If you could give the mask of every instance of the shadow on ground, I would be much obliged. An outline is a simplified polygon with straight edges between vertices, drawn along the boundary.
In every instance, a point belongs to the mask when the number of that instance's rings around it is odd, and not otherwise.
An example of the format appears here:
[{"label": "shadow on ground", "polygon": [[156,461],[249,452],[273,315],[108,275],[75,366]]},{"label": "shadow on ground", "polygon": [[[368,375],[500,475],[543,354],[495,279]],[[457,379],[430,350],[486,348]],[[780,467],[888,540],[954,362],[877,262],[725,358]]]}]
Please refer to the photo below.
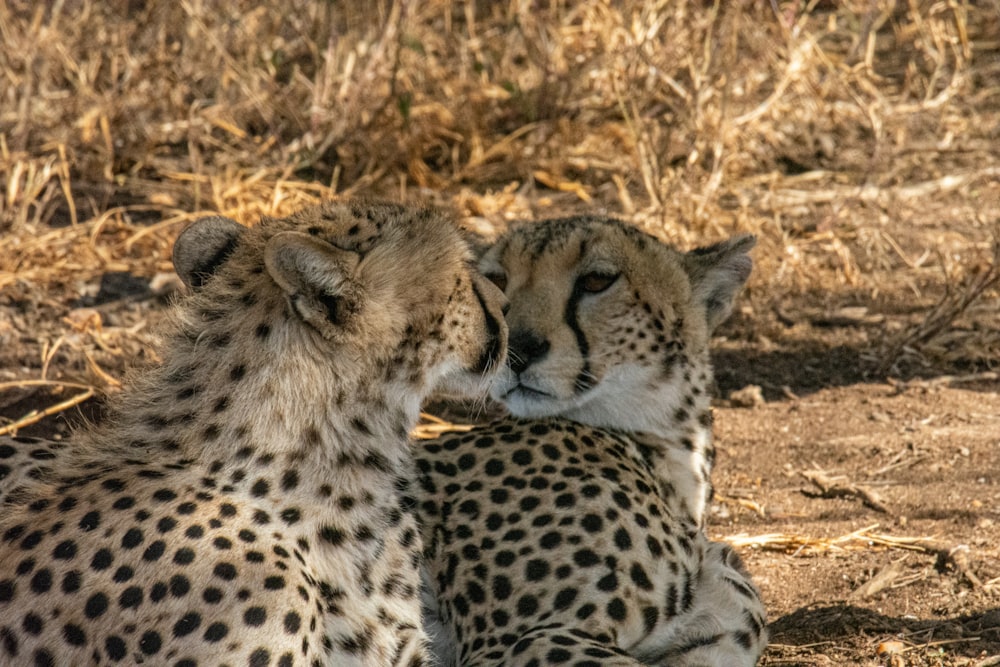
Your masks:
[{"label": "shadow on ground", "polygon": [[[963,366],[943,367],[909,365],[901,369],[897,368],[887,374],[879,370],[877,361],[873,360],[870,346],[828,345],[820,341],[809,341],[783,347],[772,351],[761,352],[748,345],[737,346],[716,350],[712,354],[718,397],[725,398],[732,392],[752,384],[760,386],[765,399],[769,401],[790,398],[789,392],[796,396],[803,397],[823,389],[866,383],[909,382],[930,382],[954,375],[973,374],[984,369],[972,364]],[[962,382],[962,387],[972,391],[997,392],[996,380]]]},{"label": "shadow on ground", "polygon": [[717,350],[712,354],[719,397],[725,397],[731,392],[752,384],[761,386],[765,399],[773,400],[785,397],[785,388],[799,396],[810,394],[823,388],[851,385],[876,379],[873,365],[862,358],[863,349],[841,345],[830,347],[817,343],[759,353],[750,348]]},{"label": "shadow on ground", "polygon": [[973,658],[1000,653],[1000,608],[991,609],[982,613],[937,620],[920,620],[913,618],[887,616],[872,610],[845,604],[828,606],[804,607],[771,622],[771,644],[765,664],[798,665],[813,665],[807,656],[815,654],[830,655],[831,647],[842,645],[844,649],[855,652],[865,647],[858,644],[869,644],[871,657],[876,658],[879,645],[885,642],[897,640],[903,645],[899,648],[904,651],[941,652],[954,656]]}]

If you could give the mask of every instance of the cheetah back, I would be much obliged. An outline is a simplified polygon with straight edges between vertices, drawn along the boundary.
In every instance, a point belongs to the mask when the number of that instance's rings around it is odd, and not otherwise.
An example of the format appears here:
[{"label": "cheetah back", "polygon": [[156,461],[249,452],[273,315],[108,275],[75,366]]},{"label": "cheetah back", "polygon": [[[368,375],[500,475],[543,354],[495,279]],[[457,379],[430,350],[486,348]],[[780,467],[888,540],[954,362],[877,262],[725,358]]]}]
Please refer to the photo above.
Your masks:
[{"label": "cheetah back", "polygon": [[57,459],[66,446],[64,442],[50,441],[38,438],[18,436],[0,436],[0,505],[11,502],[22,494],[32,481],[40,479],[50,471],[53,465],[53,461]]},{"label": "cheetah back", "polygon": [[[532,664],[531,658],[543,656],[542,664],[560,664],[553,656],[600,657],[598,664],[753,664],[762,649],[764,610],[748,577],[731,551],[720,552],[688,518],[679,514],[656,493],[657,475],[640,448],[629,437],[559,418],[533,420],[506,419],[466,434],[445,436],[426,443],[417,456],[422,482],[420,513],[425,530],[425,554],[443,625],[455,632],[458,645],[454,665],[498,665]],[[712,662],[702,663],[700,653],[711,643]]]}]

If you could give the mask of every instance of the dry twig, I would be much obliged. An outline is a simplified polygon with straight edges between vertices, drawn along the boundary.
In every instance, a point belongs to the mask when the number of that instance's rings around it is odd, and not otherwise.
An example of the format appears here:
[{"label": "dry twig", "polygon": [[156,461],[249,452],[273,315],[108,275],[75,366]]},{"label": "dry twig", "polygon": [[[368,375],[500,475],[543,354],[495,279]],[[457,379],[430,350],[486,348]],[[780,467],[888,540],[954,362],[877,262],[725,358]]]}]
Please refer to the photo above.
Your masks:
[{"label": "dry twig", "polygon": [[0,391],[6,389],[27,386],[38,386],[45,385],[65,387],[71,386],[85,390],[67,399],[40,411],[34,410],[17,420],[0,428],[0,436],[14,434],[20,429],[36,423],[47,417],[49,417],[69,409],[82,403],[95,395],[96,391],[94,387],[50,381],[29,381],[23,382],[0,383]]},{"label": "dry twig", "polygon": [[846,551],[877,548],[888,549],[897,549],[937,554],[943,548],[931,537],[902,537],[873,532],[880,526],[876,523],[842,536],[832,538],[818,537],[797,534],[775,533],[752,536],[743,534],[723,537],[721,539],[738,548],[758,548],[771,551],[779,551],[794,556],[813,556],[833,551]]},{"label": "dry twig", "polygon": [[818,494],[806,490],[804,493],[825,498],[846,497],[854,497],[859,499],[867,506],[879,512],[885,513],[889,511],[884,502],[877,493],[866,487],[848,482],[842,478],[832,478],[822,471],[802,471],[801,475],[819,490]]},{"label": "dry twig", "polygon": [[946,293],[936,305],[930,309],[922,321],[902,332],[889,341],[883,354],[879,372],[886,373],[895,365],[906,351],[916,349],[930,341],[944,331],[987,291],[1000,285],[1000,228],[994,235],[991,257],[985,267],[977,267],[967,278],[959,290],[955,290],[946,283]]}]

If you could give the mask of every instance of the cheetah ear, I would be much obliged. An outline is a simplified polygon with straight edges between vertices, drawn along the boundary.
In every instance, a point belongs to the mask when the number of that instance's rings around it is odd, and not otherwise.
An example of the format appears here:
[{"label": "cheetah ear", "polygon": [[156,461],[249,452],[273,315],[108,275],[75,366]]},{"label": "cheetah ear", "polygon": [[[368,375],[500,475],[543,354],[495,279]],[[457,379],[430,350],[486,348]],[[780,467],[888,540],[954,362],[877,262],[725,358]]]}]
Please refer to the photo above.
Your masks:
[{"label": "cheetah ear", "polygon": [[235,250],[246,228],[238,223],[228,218],[216,216],[199,219],[184,229],[175,242],[172,254],[172,260],[177,274],[188,287],[199,290]]},{"label": "cheetah ear", "polygon": [[493,239],[488,238],[483,228],[474,228],[467,226],[458,226],[459,232],[463,240],[472,253],[476,261],[481,260],[485,254],[489,251],[495,241],[495,233]]},{"label": "cheetah ear", "polygon": [[292,305],[302,318],[328,338],[334,335],[334,329],[347,324],[360,308],[360,288],[353,278],[361,256],[357,253],[336,247],[310,235],[293,231],[278,233],[267,242],[264,258],[267,271],[289,298]]},{"label": "cheetah ear", "polygon": [[704,303],[709,331],[713,330],[730,315],[735,298],[751,273],[753,262],[747,253],[755,246],[756,238],[752,235],[740,235],[712,245],[694,249],[684,255],[684,266],[690,278],[692,287],[692,299]]}]

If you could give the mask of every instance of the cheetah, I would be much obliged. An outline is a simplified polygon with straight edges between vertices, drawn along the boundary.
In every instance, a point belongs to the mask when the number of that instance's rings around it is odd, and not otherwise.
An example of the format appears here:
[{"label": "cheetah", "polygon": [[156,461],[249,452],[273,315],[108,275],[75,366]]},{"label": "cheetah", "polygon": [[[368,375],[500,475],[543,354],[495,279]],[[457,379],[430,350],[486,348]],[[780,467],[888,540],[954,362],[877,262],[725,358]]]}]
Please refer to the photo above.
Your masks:
[{"label": "cheetah", "polygon": [[385,666],[430,664],[420,613],[420,535],[415,521],[409,434],[431,389],[462,395],[479,392],[507,354],[502,293],[475,270],[475,259],[456,225],[442,213],[387,203],[331,202],[282,218],[265,218],[251,228],[220,217],[199,220],[179,235],[172,253],[176,270],[191,292],[178,302],[164,337],[163,364],[136,375],[111,407],[107,421],[78,433],[40,464],[30,463],[37,441],[9,438],[0,443],[0,458],[15,461],[0,521],[0,664],[70,665],[99,664]]},{"label": "cheetah", "polygon": [[599,216],[546,221],[514,227],[484,254],[479,267],[508,296],[509,361],[493,383],[490,394],[507,406],[512,416],[463,434],[448,434],[422,444],[415,453],[420,476],[418,507],[425,544],[427,621],[441,664],[475,666],[614,665],[734,666],[755,664],[766,643],[765,612],[757,591],[736,553],[727,545],[708,541],[703,529],[714,451],[711,440],[709,337],[730,313],[733,301],[750,274],[753,236],[741,236],[683,253],[619,221]]},{"label": "cheetah", "polygon": [[54,461],[58,460],[66,450],[66,443],[30,437],[0,437],[0,508],[12,497],[17,497],[19,489],[33,479],[37,479],[51,469]]}]

